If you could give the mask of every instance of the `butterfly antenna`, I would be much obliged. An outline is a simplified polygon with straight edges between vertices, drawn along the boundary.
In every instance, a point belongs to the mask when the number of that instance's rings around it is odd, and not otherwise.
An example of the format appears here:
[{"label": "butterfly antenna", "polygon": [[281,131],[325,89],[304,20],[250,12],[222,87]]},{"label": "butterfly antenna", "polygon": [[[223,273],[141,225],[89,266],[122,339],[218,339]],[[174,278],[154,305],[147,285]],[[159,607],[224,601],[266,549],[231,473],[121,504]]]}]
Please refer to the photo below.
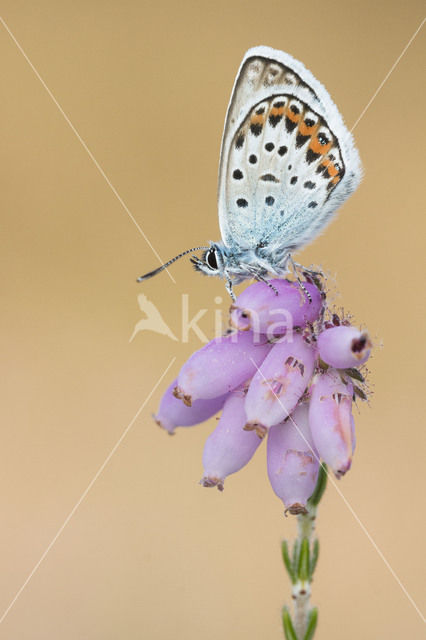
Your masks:
[{"label": "butterfly antenna", "polygon": [[168,267],[176,261],[189,253],[196,251],[209,249],[209,246],[200,246],[202,247],[197,247],[189,249],[181,253],[170,260],[161,266],[156,269],[141,276],[137,278],[137,282],[141,282],[150,278],[156,275]]}]

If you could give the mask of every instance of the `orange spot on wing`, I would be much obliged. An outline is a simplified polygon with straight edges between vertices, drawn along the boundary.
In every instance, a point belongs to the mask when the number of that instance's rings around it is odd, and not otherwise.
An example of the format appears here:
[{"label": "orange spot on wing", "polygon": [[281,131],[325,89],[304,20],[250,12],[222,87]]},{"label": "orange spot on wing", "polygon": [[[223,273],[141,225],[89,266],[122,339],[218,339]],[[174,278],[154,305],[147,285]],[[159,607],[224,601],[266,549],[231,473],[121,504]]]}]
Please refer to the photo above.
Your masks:
[{"label": "orange spot on wing", "polygon": [[313,127],[307,127],[303,121],[299,124],[299,131],[301,135],[306,136],[312,135]]},{"label": "orange spot on wing", "polygon": [[330,166],[331,162],[327,157],[325,160],[323,160],[319,166],[324,169],[327,169],[328,172],[328,167]]},{"label": "orange spot on wing", "polygon": [[318,154],[325,155],[330,149],[332,145],[331,141],[324,145],[321,144],[318,139],[317,136],[313,136],[311,140],[309,146],[309,147],[313,152]]},{"label": "orange spot on wing", "polygon": [[270,111],[270,115],[275,116],[282,116],[284,113],[284,107],[272,107]]},{"label": "orange spot on wing", "polygon": [[251,118],[250,123],[253,124],[263,124],[265,119],[264,115],[262,114],[254,114]]}]

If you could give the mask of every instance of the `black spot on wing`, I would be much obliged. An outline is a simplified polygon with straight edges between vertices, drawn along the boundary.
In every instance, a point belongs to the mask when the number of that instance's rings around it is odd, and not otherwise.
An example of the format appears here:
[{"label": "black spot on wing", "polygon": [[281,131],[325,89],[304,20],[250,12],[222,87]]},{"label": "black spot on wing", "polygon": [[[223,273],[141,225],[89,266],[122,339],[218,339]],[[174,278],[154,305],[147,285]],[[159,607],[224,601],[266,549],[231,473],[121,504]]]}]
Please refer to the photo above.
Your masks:
[{"label": "black spot on wing", "polygon": [[269,142],[265,144],[265,150],[266,150],[270,152],[275,148],[275,145],[271,142]]},{"label": "black spot on wing", "polygon": [[268,120],[270,125],[274,128],[275,128],[282,119],[283,116],[279,114],[275,115],[274,114],[270,114]]},{"label": "black spot on wing", "polygon": [[306,181],[304,184],[304,187],[308,189],[314,189],[316,185],[314,182],[310,181]]},{"label": "black spot on wing", "polygon": [[316,169],[316,173],[321,174],[322,174],[322,177],[326,179],[330,179],[331,175],[329,173],[328,166],[323,166],[323,164],[320,164],[318,168]]},{"label": "black spot on wing", "polygon": [[310,137],[311,136],[307,135],[297,134],[296,139],[296,148],[300,148],[307,142]]},{"label": "black spot on wing", "polygon": [[290,181],[291,184],[293,185],[297,183],[298,179],[298,177],[297,176],[293,176]]},{"label": "black spot on wing", "polygon": [[262,175],[260,178],[260,180],[267,182],[273,182],[278,183],[279,181],[277,177],[270,173],[269,173]]},{"label": "black spot on wing", "polygon": [[273,205],[275,201],[274,197],[270,196],[268,196],[265,198],[265,202],[268,206],[272,206]]},{"label": "black spot on wing", "polygon": [[233,171],[233,178],[237,180],[241,180],[243,178],[243,174],[241,170],[239,169],[237,169]]},{"label": "black spot on wing", "polygon": [[245,135],[241,134],[237,137],[235,144],[236,149],[241,149],[244,143],[244,136]]},{"label": "black spot on wing", "polygon": [[238,207],[244,208],[248,206],[248,202],[247,200],[243,198],[240,198],[236,200],[236,203]]},{"label": "black spot on wing", "polygon": [[255,154],[251,154],[249,157],[249,162],[252,164],[256,164],[257,162],[257,156]]},{"label": "black spot on wing", "polygon": [[306,161],[310,164],[316,160],[320,157],[320,154],[316,153],[310,149],[308,149],[306,153]]},{"label": "black spot on wing", "polygon": [[308,204],[308,208],[313,208],[317,207],[318,202],[312,201]]},{"label": "black spot on wing", "polygon": [[284,146],[280,146],[278,150],[278,154],[281,156],[284,156],[286,153],[288,149],[287,146],[283,145]]},{"label": "black spot on wing", "polygon": [[297,124],[297,123],[292,121],[291,119],[286,116],[285,121],[285,126],[288,133],[292,133],[295,128],[296,128]]},{"label": "black spot on wing", "polygon": [[250,125],[250,130],[253,135],[257,137],[258,136],[260,135],[262,131],[263,125],[259,123],[255,123]]}]

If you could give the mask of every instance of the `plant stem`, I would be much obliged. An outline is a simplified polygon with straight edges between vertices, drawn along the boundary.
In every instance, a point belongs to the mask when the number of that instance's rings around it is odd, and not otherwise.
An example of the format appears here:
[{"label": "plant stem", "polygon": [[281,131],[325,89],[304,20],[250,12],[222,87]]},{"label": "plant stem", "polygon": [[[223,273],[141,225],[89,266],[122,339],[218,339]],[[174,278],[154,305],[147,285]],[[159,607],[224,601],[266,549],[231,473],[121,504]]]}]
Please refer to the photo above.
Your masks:
[{"label": "plant stem", "polygon": [[286,640],[312,640],[316,627],[318,614],[317,609],[310,609],[311,585],[318,558],[319,548],[319,541],[313,536],[315,525],[317,508],[326,487],[327,473],[325,465],[321,465],[315,490],[308,502],[306,508],[306,513],[298,515],[298,535],[293,544],[291,558],[287,541],[282,542],[282,553],[284,564],[292,582],[292,596],[294,604],[294,617],[293,621],[287,606],[283,611],[283,626]]},{"label": "plant stem", "polygon": [[[295,612],[294,625],[297,636],[300,640],[304,639],[307,628],[310,609],[311,583],[312,578],[308,567],[307,571],[299,571],[299,575],[297,581],[293,586],[292,595],[294,602]],[[301,549],[303,543],[307,546],[307,555],[310,556],[311,540],[315,525],[316,511],[316,507],[308,505],[307,513],[298,515],[298,534],[297,543]]]}]

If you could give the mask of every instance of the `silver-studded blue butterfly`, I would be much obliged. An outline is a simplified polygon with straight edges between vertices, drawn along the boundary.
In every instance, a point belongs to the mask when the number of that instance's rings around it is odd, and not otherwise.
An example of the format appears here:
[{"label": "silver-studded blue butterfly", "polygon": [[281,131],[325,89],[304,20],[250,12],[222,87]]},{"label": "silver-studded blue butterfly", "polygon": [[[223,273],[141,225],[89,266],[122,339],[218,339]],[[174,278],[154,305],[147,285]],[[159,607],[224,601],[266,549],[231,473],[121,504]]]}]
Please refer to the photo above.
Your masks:
[{"label": "silver-studded blue butterfly", "polygon": [[155,275],[184,255],[203,249],[202,259],[192,256],[191,261],[196,269],[207,275],[225,278],[229,293],[233,296],[232,285],[252,278],[264,281],[268,275],[281,276],[287,273],[292,253],[311,241],[323,230],[338,208],[358,186],[362,175],[360,160],[352,138],[337,108],[323,85],[298,61],[288,54],[261,45],[246,52],[237,75],[226,117],[220,159],[218,199],[219,217],[222,241],[184,251],[163,266],[137,279],[142,281]]}]

